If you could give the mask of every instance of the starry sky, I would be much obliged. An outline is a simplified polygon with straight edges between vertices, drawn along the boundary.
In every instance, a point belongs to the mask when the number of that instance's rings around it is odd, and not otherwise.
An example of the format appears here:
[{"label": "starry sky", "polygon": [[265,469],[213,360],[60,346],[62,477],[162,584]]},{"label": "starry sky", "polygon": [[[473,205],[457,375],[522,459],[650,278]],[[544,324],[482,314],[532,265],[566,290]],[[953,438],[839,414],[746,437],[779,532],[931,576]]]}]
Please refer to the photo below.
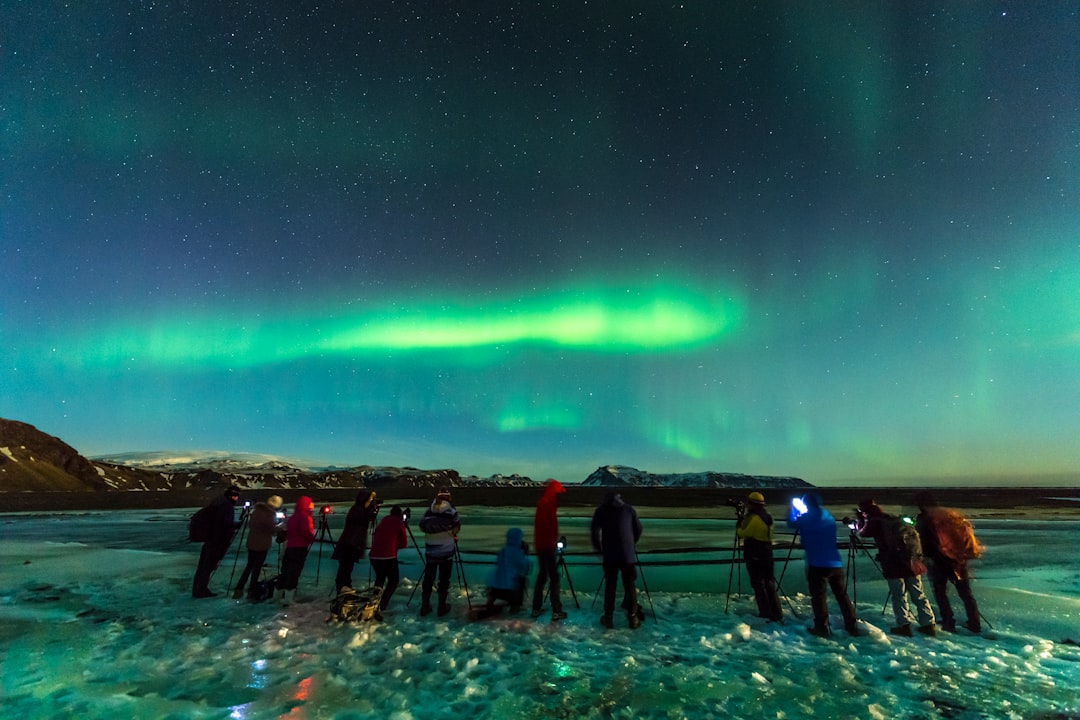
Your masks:
[{"label": "starry sky", "polygon": [[550,3],[334,2],[0,2],[0,182],[0,416],[31,423],[91,456],[133,451],[214,450],[269,453],[311,465],[398,465],[581,480],[600,465],[623,464],[654,472],[719,471],[798,476],[822,484],[1015,479],[1080,469],[1080,17],[1077,3],[554,2]]}]

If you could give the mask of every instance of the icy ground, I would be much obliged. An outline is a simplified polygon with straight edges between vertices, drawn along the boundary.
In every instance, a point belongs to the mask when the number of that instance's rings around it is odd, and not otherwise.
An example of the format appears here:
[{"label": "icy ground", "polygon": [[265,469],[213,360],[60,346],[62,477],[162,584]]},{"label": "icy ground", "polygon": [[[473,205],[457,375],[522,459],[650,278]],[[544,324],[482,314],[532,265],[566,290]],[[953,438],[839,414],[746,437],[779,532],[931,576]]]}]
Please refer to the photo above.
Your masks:
[{"label": "icy ground", "polygon": [[[382,624],[345,625],[326,622],[335,565],[314,548],[301,583],[302,602],[287,608],[227,599],[192,600],[188,594],[199,547],[184,543],[186,511],[0,515],[0,691],[4,718],[390,718],[394,720],[441,718],[1076,718],[1080,711],[1080,519],[984,519],[976,525],[989,550],[977,568],[976,595],[992,628],[979,637],[967,633],[901,639],[887,634],[892,618],[882,613],[887,591],[867,555],[855,558],[858,606],[865,636],[818,639],[806,633],[809,610],[798,550],[782,579],[790,603],[784,625],[768,625],[754,616],[745,576],[729,576],[730,540],[734,528],[725,509],[683,512],[639,508],[645,527],[647,624],[633,632],[620,617],[615,631],[601,629],[593,599],[599,580],[593,557],[584,553],[587,510],[563,510],[562,524],[570,540],[569,568],[581,609],[563,584],[569,620],[556,624],[523,616],[468,623],[464,588],[456,583],[450,616],[418,618],[418,598],[406,607],[420,565],[414,547],[402,552],[405,580]],[[462,544],[471,600],[478,602],[492,554],[509,525],[531,528],[531,510],[462,508]],[[223,592],[234,562],[231,554],[211,585]],[[343,522],[343,507],[332,517],[331,529]],[[366,565],[360,564],[354,577],[366,581]],[[713,551],[662,552],[705,546]]]}]

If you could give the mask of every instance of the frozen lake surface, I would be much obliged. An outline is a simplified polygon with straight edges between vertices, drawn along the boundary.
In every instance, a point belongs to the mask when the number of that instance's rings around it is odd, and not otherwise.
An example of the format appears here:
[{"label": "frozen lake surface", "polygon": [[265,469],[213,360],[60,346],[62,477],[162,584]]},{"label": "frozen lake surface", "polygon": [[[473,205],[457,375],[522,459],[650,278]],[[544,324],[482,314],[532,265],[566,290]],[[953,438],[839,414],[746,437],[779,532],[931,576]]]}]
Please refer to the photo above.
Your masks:
[{"label": "frozen lake surface", "polygon": [[[416,548],[401,551],[404,580],[382,624],[326,623],[336,563],[313,547],[299,588],[302,601],[287,608],[226,599],[224,592],[235,556],[231,553],[211,584],[223,597],[196,601],[189,594],[199,546],[186,543],[186,510],[0,515],[0,680],[5,716],[23,718],[417,718],[800,718],[1076,718],[1080,709],[1080,517],[1048,521],[1035,517],[980,519],[975,524],[988,553],[976,565],[975,593],[992,628],[981,636],[941,633],[935,638],[890,636],[891,612],[883,613],[887,590],[866,553],[854,553],[858,610],[866,635],[820,639],[808,634],[809,613],[801,551],[795,550],[783,576],[786,616],[782,626],[757,619],[745,574],[731,575],[733,521],[723,509],[638,508],[646,530],[642,541],[647,621],[639,630],[601,628],[596,558],[586,552],[589,509],[567,508],[559,516],[570,543],[567,559],[580,610],[563,582],[568,620],[557,624],[525,614],[470,624],[464,586],[454,583],[450,616],[418,618],[418,598],[406,605],[421,566]],[[531,540],[532,508],[463,508],[460,540],[470,597],[479,603],[490,563],[509,526],[523,527]],[[335,537],[345,518],[343,506],[329,520]],[[353,577],[366,578],[367,563],[360,563]],[[776,551],[782,571],[787,549]]]}]

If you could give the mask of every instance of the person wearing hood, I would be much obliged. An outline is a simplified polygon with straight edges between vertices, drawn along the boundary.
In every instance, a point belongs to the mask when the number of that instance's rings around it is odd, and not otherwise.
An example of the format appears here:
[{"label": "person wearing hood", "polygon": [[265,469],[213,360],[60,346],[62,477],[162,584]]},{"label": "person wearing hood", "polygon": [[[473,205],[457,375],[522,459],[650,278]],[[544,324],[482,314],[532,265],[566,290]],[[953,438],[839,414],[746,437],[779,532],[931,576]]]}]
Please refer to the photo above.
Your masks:
[{"label": "person wearing hood", "polygon": [[273,494],[264,502],[257,502],[251,511],[248,522],[247,553],[247,563],[233,592],[233,599],[240,599],[243,595],[245,583],[250,579],[248,590],[248,598],[253,600],[258,599],[256,592],[262,568],[278,531],[284,523],[278,521],[277,514],[283,503],[282,497]]},{"label": "person wearing hood", "polygon": [[420,615],[425,616],[432,612],[431,597],[433,588],[438,576],[438,616],[445,616],[449,611],[448,596],[455,555],[457,547],[457,535],[460,529],[460,523],[457,511],[452,504],[449,489],[442,488],[438,493],[420,521],[420,529],[425,535],[425,566],[422,585],[422,600]]},{"label": "person wearing hood", "polygon": [[400,574],[398,552],[408,546],[406,516],[401,506],[394,504],[388,516],[378,523],[373,533],[369,557],[371,566],[375,574],[374,585],[383,589],[379,605],[379,611],[385,610],[400,581]]},{"label": "person wearing hood", "polygon": [[805,554],[806,572],[815,624],[809,630],[811,634],[820,637],[829,637],[831,633],[826,593],[826,585],[830,588],[840,608],[847,632],[853,636],[858,635],[856,614],[845,588],[843,565],[838,548],[835,518],[822,505],[820,496],[816,493],[809,493],[804,497],[793,500],[787,525],[800,533]]},{"label": "person wearing hood", "polygon": [[[912,626],[917,620],[919,633],[931,636],[936,635],[936,620],[929,600],[923,588],[920,575],[926,569],[922,562],[917,530],[908,525],[909,543],[902,542],[904,520],[888,514],[872,499],[865,499],[860,501],[856,531],[859,536],[872,538],[877,548],[881,571],[888,584],[896,625],[889,630],[893,635],[913,636]],[[914,605],[915,613],[910,609]]]},{"label": "person wearing hood", "polygon": [[621,577],[624,591],[622,605],[627,614],[629,627],[634,628],[640,627],[644,619],[644,613],[637,601],[636,590],[637,563],[636,544],[642,533],[642,525],[633,507],[622,499],[620,494],[612,492],[608,494],[593,516],[590,531],[592,546],[602,554],[605,591],[604,596],[604,612],[600,623],[607,628],[612,628],[616,591],[616,581]]},{"label": "person wearing hood", "polygon": [[507,531],[505,546],[498,551],[495,565],[488,579],[487,598],[487,609],[490,613],[495,610],[495,600],[502,600],[508,603],[511,612],[518,612],[523,602],[528,573],[531,567],[528,557],[527,544],[524,543],[524,532],[518,528],[511,528]]},{"label": "person wearing hood", "polygon": [[532,601],[532,616],[537,617],[541,614],[545,584],[549,584],[553,622],[564,619],[568,616],[563,610],[560,595],[560,579],[558,563],[558,552],[559,530],[557,514],[560,496],[566,492],[564,486],[556,479],[548,479],[543,494],[537,505],[534,520],[534,547],[537,555],[538,573],[535,584]]},{"label": "person wearing hood", "polygon": [[764,497],[761,492],[753,492],[749,494],[745,512],[740,512],[736,530],[738,537],[742,539],[744,560],[754,593],[759,616],[774,622],[781,621],[783,615],[774,572],[773,541],[773,519],[766,509]]},{"label": "person wearing hood", "polygon": [[289,517],[286,527],[286,547],[282,561],[282,570],[277,591],[277,598],[283,605],[296,600],[298,582],[310,548],[315,538],[313,515],[314,502],[307,496],[301,496],[296,502],[293,514]]},{"label": "person wearing hood", "polygon": [[239,525],[235,518],[235,508],[241,492],[237,486],[232,485],[208,506],[209,518],[207,527],[208,531],[207,539],[203,543],[197,568],[193,580],[192,597],[198,599],[214,597],[218,594],[209,589],[209,582],[214,572],[226,554]]},{"label": "person wearing hood", "polygon": [[376,493],[368,489],[361,489],[357,494],[354,504],[347,513],[344,527],[335,546],[332,558],[339,562],[335,582],[337,592],[341,593],[344,587],[352,588],[352,572],[356,562],[363,558],[367,549],[369,531],[377,517],[379,505],[376,499]]}]

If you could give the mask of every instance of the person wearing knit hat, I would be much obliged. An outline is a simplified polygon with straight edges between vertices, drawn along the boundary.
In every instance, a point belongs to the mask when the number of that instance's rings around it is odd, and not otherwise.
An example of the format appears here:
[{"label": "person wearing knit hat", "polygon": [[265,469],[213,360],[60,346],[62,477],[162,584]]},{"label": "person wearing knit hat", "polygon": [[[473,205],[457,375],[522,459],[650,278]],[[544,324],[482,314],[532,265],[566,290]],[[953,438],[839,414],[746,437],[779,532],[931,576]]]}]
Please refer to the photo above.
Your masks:
[{"label": "person wearing knit hat", "polygon": [[457,511],[451,503],[449,490],[442,488],[438,493],[419,523],[420,529],[425,535],[425,568],[423,573],[420,616],[426,616],[432,612],[431,596],[438,576],[438,616],[444,616],[449,612],[448,595],[456,549],[457,535],[460,529],[460,522]]},{"label": "person wearing knit hat", "polygon": [[246,544],[247,550],[247,562],[233,591],[233,599],[243,598],[245,584],[250,580],[247,594],[249,599],[254,601],[262,599],[257,593],[262,569],[277,533],[283,526],[276,516],[283,503],[282,497],[272,494],[265,502],[257,502],[251,511],[248,521],[249,526]]},{"label": "person wearing knit hat", "polygon": [[764,497],[761,493],[756,491],[749,494],[746,512],[740,512],[737,521],[737,535],[743,542],[743,557],[754,593],[759,617],[765,618],[772,622],[781,622],[783,615],[774,572],[773,541],[773,519],[766,509]]}]

